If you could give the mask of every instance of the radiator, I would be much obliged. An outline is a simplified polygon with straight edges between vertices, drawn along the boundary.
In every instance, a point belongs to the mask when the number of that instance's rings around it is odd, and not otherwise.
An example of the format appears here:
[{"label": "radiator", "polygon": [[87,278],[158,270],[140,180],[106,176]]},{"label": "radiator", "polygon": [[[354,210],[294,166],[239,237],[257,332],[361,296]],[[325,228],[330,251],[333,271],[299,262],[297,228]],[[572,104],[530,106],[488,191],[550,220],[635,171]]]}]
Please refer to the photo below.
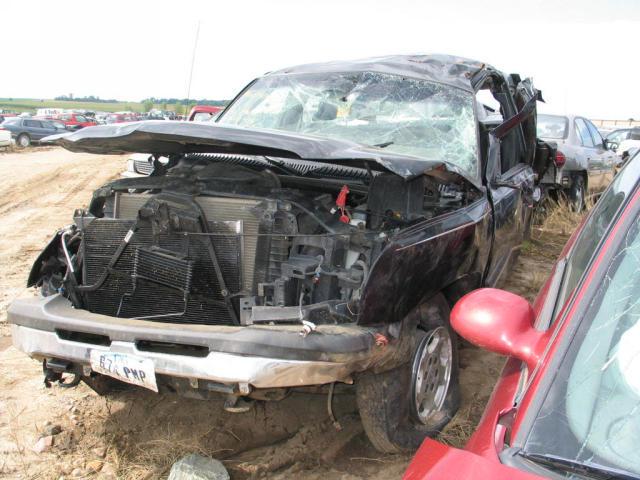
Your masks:
[{"label": "radiator", "polygon": [[[260,202],[255,200],[218,197],[199,197],[195,199],[203,210],[208,220],[222,222],[228,221],[233,222],[241,221],[243,235],[241,239],[242,275],[242,284],[245,290],[249,292],[253,291],[255,262],[258,243],[258,234],[260,230],[260,221],[251,210]],[[133,220],[137,218],[138,210],[152,195],[140,194],[117,193],[114,211],[114,217],[120,219],[128,219]]]},{"label": "radiator", "polygon": [[[148,256],[153,242],[150,224],[142,222],[103,285],[95,291],[86,293],[87,308],[92,312],[125,318],[148,317],[152,320],[176,323],[189,323],[223,325],[233,324],[233,318],[223,303],[220,286],[208,250],[208,242],[213,239],[216,255],[228,290],[233,293],[245,290],[249,294],[255,292],[255,286],[266,273],[269,260],[268,254],[261,260],[256,258],[259,252],[268,252],[268,238],[257,235],[265,232],[252,208],[257,205],[258,201],[212,197],[198,197],[197,201],[205,212],[210,232],[218,235],[185,235],[177,233],[160,236],[158,248],[162,251],[177,252],[188,250],[189,264],[176,259]],[[113,218],[94,219],[84,230],[83,252],[84,258],[83,283],[88,286],[98,281],[121,242],[135,222],[140,207],[149,199],[151,195],[117,194]],[[173,279],[163,268],[172,263],[180,274]],[[185,290],[188,299],[185,305]]]}]

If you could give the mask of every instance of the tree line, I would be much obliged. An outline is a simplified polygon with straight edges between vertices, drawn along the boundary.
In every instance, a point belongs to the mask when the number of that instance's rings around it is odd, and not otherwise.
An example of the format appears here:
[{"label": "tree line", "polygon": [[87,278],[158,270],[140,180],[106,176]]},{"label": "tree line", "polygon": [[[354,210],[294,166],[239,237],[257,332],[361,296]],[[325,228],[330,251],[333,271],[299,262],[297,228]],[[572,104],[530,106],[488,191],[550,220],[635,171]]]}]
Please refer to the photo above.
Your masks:
[{"label": "tree line", "polygon": [[[226,106],[228,100],[191,99],[183,98],[164,98],[148,97],[139,102],[143,104],[168,105],[194,105],[192,104],[215,106]],[[126,103],[115,99],[103,99],[97,96],[92,95],[81,97],[74,97],[73,94],[56,96],[53,100],[62,101],[91,102],[94,103]]]},{"label": "tree line", "polygon": [[186,105],[196,104],[200,105],[217,106],[226,106],[229,100],[220,100],[198,99],[190,99],[184,98],[180,99],[176,98],[162,98],[150,97],[142,100],[141,103],[149,102],[155,104],[162,104],[173,105],[177,104]]},{"label": "tree line", "polygon": [[61,95],[53,98],[54,100],[61,101],[71,101],[82,102],[105,103],[120,103],[117,99],[102,99],[99,97],[93,95],[82,97],[74,97],[72,93],[68,95]]}]

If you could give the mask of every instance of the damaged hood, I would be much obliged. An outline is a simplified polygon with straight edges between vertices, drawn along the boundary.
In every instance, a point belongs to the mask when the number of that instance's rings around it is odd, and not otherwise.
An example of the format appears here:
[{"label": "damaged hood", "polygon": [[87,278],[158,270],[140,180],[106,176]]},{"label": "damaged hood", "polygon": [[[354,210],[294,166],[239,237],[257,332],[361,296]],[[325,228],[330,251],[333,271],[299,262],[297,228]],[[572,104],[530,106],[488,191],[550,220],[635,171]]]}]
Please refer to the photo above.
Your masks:
[{"label": "damaged hood", "polygon": [[281,131],[252,129],[224,126],[213,123],[181,122],[176,121],[145,121],[139,122],[95,126],[82,129],[76,132],[45,137],[44,142],[54,143],[74,152],[85,152],[99,154],[117,154],[138,152],[163,155],[213,152],[311,160],[347,165],[355,163],[368,162],[375,169],[387,170],[407,179],[430,172],[455,173],[478,187],[479,182],[454,165],[442,161],[426,160],[411,156],[394,153],[348,141]]}]

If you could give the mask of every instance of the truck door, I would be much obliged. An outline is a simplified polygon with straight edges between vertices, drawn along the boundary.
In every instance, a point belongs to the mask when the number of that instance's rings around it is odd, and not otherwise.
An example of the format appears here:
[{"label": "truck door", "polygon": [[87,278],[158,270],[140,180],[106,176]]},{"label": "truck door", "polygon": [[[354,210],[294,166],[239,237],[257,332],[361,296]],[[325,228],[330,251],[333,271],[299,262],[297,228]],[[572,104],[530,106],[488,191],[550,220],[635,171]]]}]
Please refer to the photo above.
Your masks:
[{"label": "truck door", "polygon": [[531,121],[535,132],[535,107],[538,93],[531,87],[520,99],[521,109],[517,108],[516,101],[512,93],[516,91],[503,77],[499,77],[500,84],[494,80],[491,91],[500,105],[500,109],[504,122],[493,130],[489,135],[488,157],[483,180],[486,186],[493,213],[493,234],[491,255],[485,273],[485,285],[489,286],[496,285],[510,264],[515,252],[519,250],[531,217],[533,201],[534,175],[531,165],[535,156],[535,136],[527,142],[524,131],[531,132]]}]

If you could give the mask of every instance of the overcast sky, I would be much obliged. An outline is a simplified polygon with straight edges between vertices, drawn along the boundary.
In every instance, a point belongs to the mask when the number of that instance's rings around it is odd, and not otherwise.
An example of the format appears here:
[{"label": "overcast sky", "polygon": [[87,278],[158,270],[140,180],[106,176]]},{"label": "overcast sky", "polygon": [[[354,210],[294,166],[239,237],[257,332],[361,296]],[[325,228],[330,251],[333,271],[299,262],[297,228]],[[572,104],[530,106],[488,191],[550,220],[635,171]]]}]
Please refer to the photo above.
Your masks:
[{"label": "overcast sky", "polygon": [[582,114],[594,118],[640,118],[640,62],[636,59],[640,29],[640,0],[554,0],[430,1],[390,0],[385,2],[334,0],[267,1],[263,0],[203,1],[54,1],[17,0],[1,2],[3,59],[0,69],[0,97],[51,98],[60,94],[88,95],[137,101],[145,97],[186,97],[197,22],[201,22],[190,98],[229,99],[252,79],[268,71],[302,63],[401,53],[449,53],[485,61],[504,71],[532,77],[546,99],[545,111]]}]

